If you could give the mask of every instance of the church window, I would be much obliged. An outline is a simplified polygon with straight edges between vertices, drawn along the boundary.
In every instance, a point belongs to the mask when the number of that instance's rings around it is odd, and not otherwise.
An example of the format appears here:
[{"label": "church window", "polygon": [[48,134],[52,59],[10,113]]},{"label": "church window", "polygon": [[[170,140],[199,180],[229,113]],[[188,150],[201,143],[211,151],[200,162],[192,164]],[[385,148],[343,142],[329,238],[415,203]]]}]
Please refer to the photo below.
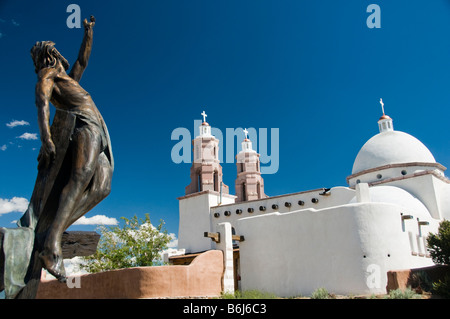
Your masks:
[{"label": "church window", "polygon": [[218,192],[219,190],[219,183],[218,172],[216,171],[214,171],[213,181],[214,185],[214,191]]},{"label": "church window", "polygon": [[357,179],[356,182],[356,184],[359,184],[361,182],[360,179]]},{"label": "church window", "polygon": [[382,178],[382,174],[377,174],[377,178],[380,179]]},{"label": "church window", "polygon": [[245,183],[243,183],[242,186],[242,197],[243,201],[246,201],[247,200],[246,187]]},{"label": "church window", "polygon": [[401,173],[403,175],[407,175],[407,171],[406,170],[402,170]]},{"label": "church window", "polygon": [[198,186],[198,192],[202,191],[202,182],[201,175],[199,172],[198,174],[197,182]]}]

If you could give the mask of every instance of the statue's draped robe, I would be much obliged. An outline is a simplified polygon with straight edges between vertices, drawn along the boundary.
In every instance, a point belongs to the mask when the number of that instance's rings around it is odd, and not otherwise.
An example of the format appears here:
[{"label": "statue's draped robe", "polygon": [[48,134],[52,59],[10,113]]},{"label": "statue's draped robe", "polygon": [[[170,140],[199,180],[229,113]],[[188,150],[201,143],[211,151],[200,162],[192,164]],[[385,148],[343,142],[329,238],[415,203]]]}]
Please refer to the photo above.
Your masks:
[{"label": "statue's draped robe", "polygon": [[[15,298],[22,288],[26,286],[27,279],[30,275],[38,254],[42,249],[47,234],[58,209],[59,199],[62,189],[69,179],[71,170],[71,159],[69,147],[77,116],[69,112],[57,110],[55,114],[51,128],[52,139],[56,149],[55,159],[48,167],[40,167],[31,199],[27,210],[17,224],[18,228],[12,229],[0,228],[3,235],[3,243],[0,247],[0,252],[4,258],[4,266],[0,265],[0,272],[3,267],[3,277],[5,294],[6,298]],[[101,116],[99,125],[103,128],[107,144],[104,151],[113,167],[114,163],[108,131]]]}]

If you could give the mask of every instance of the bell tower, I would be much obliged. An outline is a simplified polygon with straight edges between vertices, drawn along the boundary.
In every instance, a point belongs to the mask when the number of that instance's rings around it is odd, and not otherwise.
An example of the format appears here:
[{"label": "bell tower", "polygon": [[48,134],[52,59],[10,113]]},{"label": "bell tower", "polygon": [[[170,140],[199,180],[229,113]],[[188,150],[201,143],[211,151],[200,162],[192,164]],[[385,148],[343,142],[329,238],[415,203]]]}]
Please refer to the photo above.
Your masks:
[{"label": "bell tower", "polygon": [[179,249],[185,249],[186,253],[191,253],[205,251],[213,248],[213,243],[210,239],[204,237],[204,232],[215,231],[215,229],[211,230],[211,207],[234,203],[236,196],[230,195],[228,186],[223,184],[222,179],[222,168],[219,161],[219,140],[214,137],[211,133],[211,127],[206,121],[206,113],[202,111],[203,121],[199,127],[199,135],[192,141],[193,147],[194,159],[190,171],[191,182],[185,189],[185,195],[178,198],[179,202],[179,221],[178,244]]},{"label": "bell tower", "polygon": [[193,163],[190,170],[191,183],[185,188],[185,194],[187,195],[208,190],[218,192],[225,194],[229,194],[229,189],[227,185],[223,184],[223,176],[218,154],[219,154],[219,140],[214,137],[211,133],[211,126],[206,121],[206,114],[204,110],[201,114],[203,117],[203,121],[199,128],[199,135],[192,141],[193,147]]},{"label": "bell tower", "polygon": [[247,136],[248,132],[246,128],[244,131],[245,138],[241,144],[243,149],[236,155],[237,163],[237,177],[235,182],[236,202],[246,201],[259,199],[267,197],[264,192],[264,182],[260,170],[260,156],[256,151],[252,149],[252,143]]}]

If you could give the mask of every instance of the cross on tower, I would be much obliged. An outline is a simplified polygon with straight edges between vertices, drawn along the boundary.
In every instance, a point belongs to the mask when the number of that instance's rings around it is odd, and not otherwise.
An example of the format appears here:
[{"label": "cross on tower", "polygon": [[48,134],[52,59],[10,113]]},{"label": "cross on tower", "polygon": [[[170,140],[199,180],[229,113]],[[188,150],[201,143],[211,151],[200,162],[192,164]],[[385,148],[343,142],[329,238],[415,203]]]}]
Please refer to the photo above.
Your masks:
[{"label": "cross on tower", "polygon": [[380,103],[382,107],[383,116],[385,114],[384,109],[384,104],[381,97],[380,99]]},{"label": "cross on tower", "polygon": [[243,131],[245,135],[245,139],[247,139],[248,130],[245,128]]},{"label": "cross on tower", "polygon": [[206,121],[207,114],[206,114],[204,110],[201,114],[203,117],[203,122],[207,122]]}]

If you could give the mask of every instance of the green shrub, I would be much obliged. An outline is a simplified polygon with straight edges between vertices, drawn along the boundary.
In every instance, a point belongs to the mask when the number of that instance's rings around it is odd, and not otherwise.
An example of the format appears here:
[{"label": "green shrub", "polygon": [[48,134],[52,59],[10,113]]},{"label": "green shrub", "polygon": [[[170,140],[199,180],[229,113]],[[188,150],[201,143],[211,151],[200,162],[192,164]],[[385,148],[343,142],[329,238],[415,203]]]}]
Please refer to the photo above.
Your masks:
[{"label": "green shrub", "polygon": [[421,296],[417,294],[409,287],[404,290],[400,289],[390,290],[388,297],[387,295],[387,299],[414,299],[421,298]]},{"label": "green shrub", "polygon": [[425,271],[419,271],[415,273],[413,273],[412,278],[411,286],[413,289],[420,288],[422,291],[429,292],[431,291],[433,283],[428,275]]},{"label": "green shrub", "polygon": [[330,297],[330,296],[328,292],[325,288],[317,288],[311,295],[311,299],[329,299]]},{"label": "green shrub", "polygon": [[[437,264],[441,264],[445,265],[450,266],[450,221],[444,220],[439,224],[438,234],[430,233],[427,238],[428,249],[433,260]],[[448,275],[443,279],[433,283],[432,288],[432,293],[439,295],[443,297],[450,298],[450,276]]]},{"label": "green shrub", "polygon": [[433,283],[432,289],[432,293],[440,296],[446,298],[450,298],[450,275],[446,275],[443,280],[437,280],[439,281]]},{"label": "green shrub", "polygon": [[100,226],[101,237],[95,254],[83,258],[83,262],[79,267],[91,273],[93,273],[115,269],[157,265],[161,263],[160,253],[165,249],[172,238],[165,229],[163,229],[164,222],[161,219],[158,226],[152,226],[150,219],[149,214],[145,214],[145,219],[139,218],[135,215],[131,220],[121,216],[125,223],[123,227],[116,226],[112,227]]},{"label": "green shrub", "polygon": [[444,220],[439,224],[438,234],[430,233],[427,238],[428,251],[429,251],[434,263],[439,264],[450,265],[450,221]]}]

